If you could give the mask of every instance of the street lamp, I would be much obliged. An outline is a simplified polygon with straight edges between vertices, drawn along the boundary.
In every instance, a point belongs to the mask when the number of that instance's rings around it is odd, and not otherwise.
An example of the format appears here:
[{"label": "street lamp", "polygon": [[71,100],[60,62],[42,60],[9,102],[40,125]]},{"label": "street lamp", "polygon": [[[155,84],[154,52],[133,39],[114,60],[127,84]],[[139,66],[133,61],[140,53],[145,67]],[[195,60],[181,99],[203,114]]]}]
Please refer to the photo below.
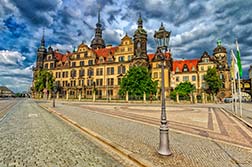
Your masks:
[{"label": "street lamp", "polygon": [[53,82],[53,107],[55,107],[55,97],[58,87],[59,86],[55,83],[57,82]]},{"label": "street lamp", "polygon": [[[154,38],[156,42],[157,46],[157,50],[156,54],[161,60],[161,77],[162,75],[161,81],[162,79],[161,86],[162,91],[161,94],[162,101],[161,108],[161,116],[160,135],[160,141],[158,151],[159,154],[164,155],[171,155],[171,152],[169,146],[169,129],[167,124],[166,113],[165,95],[164,76],[164,69],[165,53],[166,53],[169,42],[171,32],[165,30],[165,29],[162,23],[158,31],[155,31]],[[164,53],[162,53],[162,50],[164,50]]]}]

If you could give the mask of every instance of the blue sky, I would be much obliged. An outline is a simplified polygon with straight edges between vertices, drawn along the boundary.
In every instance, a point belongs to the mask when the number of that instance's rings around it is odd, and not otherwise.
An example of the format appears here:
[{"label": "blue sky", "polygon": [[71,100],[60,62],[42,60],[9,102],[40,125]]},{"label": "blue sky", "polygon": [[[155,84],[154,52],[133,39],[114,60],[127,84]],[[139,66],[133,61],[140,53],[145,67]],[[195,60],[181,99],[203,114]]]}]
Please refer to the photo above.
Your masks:
[{"label": "blue sky", "polygon": [[172,31],[172,36],[170,41],[170,45],[174,59],[186,59],[199,58],[205,50],[211,55],[218,39],[221,39],[222,45],[226,47],[230,56],[230,49],[235,49],[235,39],[237,38],[239,43],[243,68],[246,78],[248,78],[248,69],[252,62],[252,12],[251,8],[252,4],[252,0],[203,0],[205,1],[184,0],[90,0],[0,0],[0,85],[5,85],[17,92],[26,90],[31,86],[32,78],[32,71],[36,58],[36,52],[39,45],[43,30],[45,27],[45,33],[46,45],[58,49],[63,52],[67,50],[71,51],[83,41],[89,45],[94,34],[94,30],[97,18],[98,3],[101,8],[101,18],[104,30],[103,36],[107,44],[117,45],[126,32],[131,36],[137,27],[136,21],[140,12],[142,16],[144,27],[148,33],[148,52],[154,52],[155,46],[152,33],[160,27],[162,21],[167,30]]}]

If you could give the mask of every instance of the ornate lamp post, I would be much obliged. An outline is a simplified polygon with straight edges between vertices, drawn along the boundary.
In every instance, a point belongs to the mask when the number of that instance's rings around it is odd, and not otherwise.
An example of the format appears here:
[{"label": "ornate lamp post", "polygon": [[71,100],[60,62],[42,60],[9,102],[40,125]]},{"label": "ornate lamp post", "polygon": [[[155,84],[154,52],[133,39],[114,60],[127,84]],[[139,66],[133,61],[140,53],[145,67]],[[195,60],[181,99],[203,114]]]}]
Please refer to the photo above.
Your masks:
[{"label": "ornate lamp post", "polygon": [[[171,155],[171,152],[169,146],[169,129],[167,123],[166,114],[165,95],[164,76],[164,68],[165,54],[167,50],[169,42],[171,32],[165,30],[165,29],[162,23],[161,22],[161,26],[157,32],[155,30],[154,38],[156,42],[157,46],[157,50],[156,55],[160,57],[158,58],[161,58],[161,77],[162,75],[161,81],[162,79],[161,86],[162,91],[161,94],[162,101],[161,108],[161,116],[160,135],[160,141],[158,151],[159,154],[164,155]],[[162,53],[162,50],[164,50],[164,53]]]}]

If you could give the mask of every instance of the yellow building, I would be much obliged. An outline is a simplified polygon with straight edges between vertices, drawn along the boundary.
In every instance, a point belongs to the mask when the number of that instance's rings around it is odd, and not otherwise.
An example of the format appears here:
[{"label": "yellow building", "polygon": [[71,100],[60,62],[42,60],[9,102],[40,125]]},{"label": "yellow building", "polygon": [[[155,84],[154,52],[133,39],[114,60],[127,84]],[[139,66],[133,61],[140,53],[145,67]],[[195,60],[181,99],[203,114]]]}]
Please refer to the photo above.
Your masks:
[{"label": "yellow building", "polygon": [[[39,49],[38,48],[36,67],[34,71],[34,82],[36,79],[36,74],[39,70],[44,69],[49,70],[53,75],[57,84],[61,87],[58,96],[62,98],[93,98],[93,91],[95,90],[96,94],[96,98],[103,99],[113,98],[118,100],[119,96],[118,93],[120,86],[120,82],[123,77],[131,66],[145,66],[152,70],[153,79],[159,81],[159,86],[161,86],[161,69],[160,64],[161,60],[154,54],[147,55],[147,33],[143,28],[143,23],[141,15],[138,20],[138,27],[134,33],[133,39],[126,34],[121,40],[120,44],[117,46],[113,46],[109,45],[105,46],[105,42],[102,38],[102,31],[99,17],[96,25],[95,36],[91,43],[90,47],[83,43],[78,46],[77,50],[71,53],[62,54],[58,50],[54,50],[50,47],[46,50],[44,36],[43,35]],[[170,87],[169,83],[171,62],[172,59],[170,54],[166,52],[166,60],[165,65],[167,65],[165,69],[165,81],[166,95],[169,96]]]},{"label": "yellow building", "polygon": [[[34,81],[35,83],[37,73],[39,70],[44,69],[49,70],[53,75],[60,88],[58,96],[62,98],[93,98],[93,92],[96,92],[96,98],[101,99],[118,99],[120,98],[118,94],[120,87],[120,82],[123,77],[131,66],[145,66],[150,70],[153,80],[157,80],[159,84],[158,89],[157,98],[160,99],[161,85],[161,61],[160,57],[153,53],[147,54],[147,33],[143,27],[143,21],[140,15],[137,22],[138,26],[132,38],[127,34],[122,38],[120,43],[116,46],[109,45],[105,46],[105,41],[102,37],[102,26],[100,22],[100,14],[98,14],[98,21],[96,25],[95,34],[94,38],[92,39],[90,47],[83,43],[78,46],[76,51],[68,52],[64,54],[50,47],[46,50],[44,36],[42,36],[40,47],[38,48],[36,66],[34,70]],[[216,67],[223,82],[223,88],[221,92],[221,97],[229,96],[230,92],[230,85],[229,68],[227,62],[227,54],[226,49],[222,46],[219,40],[213,52],[213,56],[209,56],[206,51],[199,59],[189,60],[173,60],[170,52],[165,53],[165,68],[164,72],[165,78],[165,94],[167,98],[171,90],[175,88],[178,84],[185,81],[189,81],[194,84],[197,90],[196,93],[200,94],[206,86],[206,84],[203,77],[208,68]],[[162,23],[160,29],[164,29]]]}]

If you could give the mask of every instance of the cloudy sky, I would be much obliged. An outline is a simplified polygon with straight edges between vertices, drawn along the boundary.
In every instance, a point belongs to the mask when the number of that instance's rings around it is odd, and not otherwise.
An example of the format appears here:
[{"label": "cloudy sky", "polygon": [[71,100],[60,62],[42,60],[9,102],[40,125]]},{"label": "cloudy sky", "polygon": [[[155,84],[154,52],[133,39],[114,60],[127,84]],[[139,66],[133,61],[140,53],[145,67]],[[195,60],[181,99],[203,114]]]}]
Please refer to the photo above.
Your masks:
[{"label": "cloudy sky", "polygon": [[30,87],[32,79],[32,68],[36,59],[36,51],[39,45],[44,27],[45,33],[46,45],[58,49],[63,52],[67,50],[71,51],[83,41],[89,45],[94,34],[94,30],[97,19],[97,12],[99,5],[101,8],[101,17],[104,30],[103,36],[107,44],[117,45],[126,32],[131,36],[137,27],[136,23],[140,12],[144,22],[144,27],[148,33],[148,51],[153,53],[155,47],[153,36],[154,30],[158,30],[162,21],[167,30],[172,31],[172,36],[170,41],[170,45],[174,59],[186,59],[199,58],[205,50],[212,55],[212,51],[216,46],[216,40],[221,39],[222,45],[226,47],[229,55],[231,49],[235,49],[234,41],[237,37],[240,46],[242,63],[245,75],[244,77],[248,78],[248,69],[252,61],[252,12],[251,8],[252,4],[252,0],[175,0],[89,0],[0,0],[0,85],[5,85],[16,92],[26,90]]}]

